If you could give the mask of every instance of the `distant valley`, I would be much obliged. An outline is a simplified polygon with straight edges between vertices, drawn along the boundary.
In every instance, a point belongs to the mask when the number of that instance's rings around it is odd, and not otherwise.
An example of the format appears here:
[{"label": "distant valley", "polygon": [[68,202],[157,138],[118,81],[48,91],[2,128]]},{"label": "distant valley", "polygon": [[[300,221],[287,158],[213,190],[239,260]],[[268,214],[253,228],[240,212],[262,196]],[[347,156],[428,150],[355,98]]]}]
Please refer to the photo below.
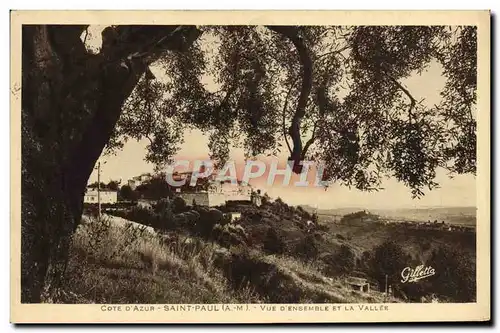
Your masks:
[{"label": "distant valley", "polygon": [[[347,208],[325,209],[318,209],[318,215],[325,215],[340,219],[342,216],[356,212],[365,210],[369,212],[391,220],[412,221],[430,221],[432,222],[436,220],[439,222],[444,221],[449,224],[472,225],[476,225],[476,207],[439,207],[417,208],[387,209],[365,209],[361,207],[345,207]],[[310,212],[314,212],[314,208],[309,206],[303,206],[304,209]]]}]

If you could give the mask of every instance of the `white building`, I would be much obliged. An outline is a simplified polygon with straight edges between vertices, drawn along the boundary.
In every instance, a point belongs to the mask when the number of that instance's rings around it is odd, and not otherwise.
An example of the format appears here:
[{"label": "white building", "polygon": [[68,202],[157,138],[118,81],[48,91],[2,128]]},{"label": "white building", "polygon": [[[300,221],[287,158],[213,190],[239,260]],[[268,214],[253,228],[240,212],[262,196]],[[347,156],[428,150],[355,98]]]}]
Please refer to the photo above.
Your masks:
[{"label": "white building", "polygon": [[231,222],[235,221],[236,220],[241,218],[241,212],[230,212]]},{"label": "white building", "polygon": [[145,208],[148,209],[152,209],[155,202],[152,200],[143,199],[139,199],[137,202],[137,207]]},{"label": "white building", "polygon": [[117,203],[117,191],[101,190],[99,194],[97,190],[93,189],[94,190],[88,190],[85,194],[84,199],[84,203],[91,204],[98,204],[98,194],[100,197],[100,203],[103,204],[113,204]]},{"label": "white building", "polygon": [[210,185],[209,189],[209,193],[214,194],[222,194],[226,201],[250,201],[251,199],[252,190],[251,186],[242,183],[234,184],[230,182],[226,182],[222,183],[215,182]]},{"label": "white building", "polygon": [[133,190],[135,190],[137,186],[137,181],[133,179],[131,179],[127,181],[127,185]]},{"label": "white building", "polygon": [[248,185],[239,183],[236,186],[229,182],[224,183],[214,182],[209,186],[208,190],[202,190],[194,192],[182,192],[180,188],[176,188],[177,195],[184,199],[188,205],[195,203],[198,205],[213,207],[223,205],[229,202],[245,201],[252,202],[252,188]]},{"label": "white building", "polygon": [[126,182],[130,186],[132,190],[135,190],[137,186],[141,185],[151,180],[152,178],[151,174],[147,173],[143,173],[142,175],[136,176]]}]

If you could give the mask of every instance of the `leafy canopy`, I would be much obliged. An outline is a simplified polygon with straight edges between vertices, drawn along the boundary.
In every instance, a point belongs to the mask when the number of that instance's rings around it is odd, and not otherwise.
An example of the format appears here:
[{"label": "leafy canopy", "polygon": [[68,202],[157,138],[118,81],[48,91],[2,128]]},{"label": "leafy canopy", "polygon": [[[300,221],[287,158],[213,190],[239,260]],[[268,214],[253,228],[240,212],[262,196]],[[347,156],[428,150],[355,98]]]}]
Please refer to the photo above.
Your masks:
[{"label": "leafy canopy", "polygon": [[[394,177],[410,188],[414,196],[423,195],[423,188],[435,188],[436,169],[440,167],[455,173],[475,173],[476,167],[476,28],[471,26],[450,27],[440,26],[300,26],[296,27],[260,26],[204,26],[199,28],[202,34],[186,52],[169,52],[156,61],[142,78],[123,108],[123,113],[108,146],[108,152],[118,148],[128,139],[148,138],[149,142],[146,159],[160,167],[169,161],[179,148],[185,128],[197,128],[209,135],[211,158],[222,163],[229,157],[229,144],[244,147],[248,158],[262,154],[277,154],[287,148],[294,162],[307,159],[325,163],[324,178],[363,190],[378,190],[384,176]],[[424,71],[432,61],[440,62],[446,81],[439,104],[430,107],[413,95],[402,83],[404,79]]]}]

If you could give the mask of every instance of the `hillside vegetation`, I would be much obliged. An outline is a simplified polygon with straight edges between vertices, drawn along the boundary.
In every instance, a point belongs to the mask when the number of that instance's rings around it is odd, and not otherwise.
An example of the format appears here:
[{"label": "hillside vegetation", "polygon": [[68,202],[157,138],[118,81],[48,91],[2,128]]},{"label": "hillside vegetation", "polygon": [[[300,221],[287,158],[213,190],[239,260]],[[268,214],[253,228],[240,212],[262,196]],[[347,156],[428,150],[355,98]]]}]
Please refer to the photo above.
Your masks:
[{"label": "hillside vegetation", "polygon": [[[456,274],[448,269],[445,276],[435,276],[443,281],[454,280],[457,288],[452,290],[438,289],[435,284],[399,285],[401,268],[431,260],[436,266],[445,255],[448,263],[455,260],[457,270],[468,277],[473,276],[474,270],[466,271],[476,264],[470,263],[474,250],[468,238],[462,240],[439,234],[412,234],[376,222],[376,216],[359,214],[335,224],[321,219],[299,207],[290,207],[278,199],[273,202],[265,202],[262,207],[243,205],[213,209],[198,206],[190,207],[180,199],[159,201],[153,210],[136,208],[107,215],[100,221],[91,215],[84,220],[74,235],[67,272],[69,284],[62,290],[67,302],[116,303],[354,303],[420,301],[432,293],[439,293],[441,301],[467,301],[475,297],[474,280],[456,280]],[[371,282],[372,290],[368,292],[355,291],[345,283],[348,276],[364,277]],[[389,275],[389,280],[395,296],[385,300],[383,295],[385,275]],[[462,242],[461,246],[471,250],[454,253],[448,244],[457,241]],[[242,215],[235,220],[230,218],[229,212],[238,212]],[[382,264],[389,258],[394,265],[386,267]],[[455,289],[465,291],[454,295]]]},{"label": "hillside vegetation", "polygon": [[215,243],[171,233],[161,234],[119,218],[107,216],[104,225],[91,218],[79,228],[74,237],[68,268],[68,283],[62,292],[66,303],[324,303],[358,303],[383,302],[383,296],[377,293],[365,294],[346,288],[340,279],[327,278],[313,265],[284,255],[266,255],[259,251],[237,246],[227,249]]}]

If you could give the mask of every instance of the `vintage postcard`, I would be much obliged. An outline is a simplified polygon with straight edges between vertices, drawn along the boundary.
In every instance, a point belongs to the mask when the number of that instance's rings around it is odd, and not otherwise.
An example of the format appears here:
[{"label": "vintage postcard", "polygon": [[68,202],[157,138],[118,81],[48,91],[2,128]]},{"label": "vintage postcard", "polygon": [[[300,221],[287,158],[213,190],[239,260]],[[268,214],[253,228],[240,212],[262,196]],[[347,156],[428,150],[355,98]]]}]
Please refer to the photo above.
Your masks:
[{"label": "vintage postcard", "polygon": [[490,321],[490,11],[11,11],[11,321],[15,323],[288,323]]}]

